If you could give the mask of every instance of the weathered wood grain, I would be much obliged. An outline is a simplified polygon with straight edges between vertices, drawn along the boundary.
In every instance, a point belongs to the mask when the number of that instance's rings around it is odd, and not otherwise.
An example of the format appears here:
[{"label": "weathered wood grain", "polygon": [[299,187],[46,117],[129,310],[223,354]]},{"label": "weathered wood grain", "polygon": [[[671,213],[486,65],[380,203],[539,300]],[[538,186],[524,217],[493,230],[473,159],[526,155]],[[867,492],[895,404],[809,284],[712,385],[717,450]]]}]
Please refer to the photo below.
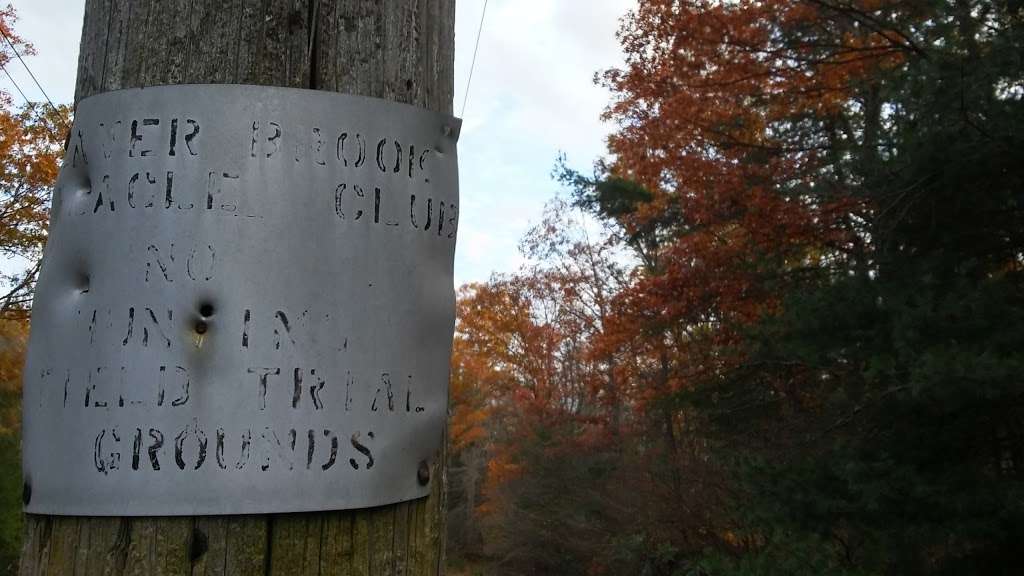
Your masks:
[{"label": "weathered wood grain", "polygon": [[[186,83],[240,83],[310,88],[373,96],[452,113],[455,0],[86,0],[75,102],[93,94],[130,87]],[[431,496],[417,501],[367,510],[254,516],[155,518],[82,518],[32,515],[27,517],[21,576],[160,575],[426,575],[443,573],[444,552],[444,457],[433,463]]]}]

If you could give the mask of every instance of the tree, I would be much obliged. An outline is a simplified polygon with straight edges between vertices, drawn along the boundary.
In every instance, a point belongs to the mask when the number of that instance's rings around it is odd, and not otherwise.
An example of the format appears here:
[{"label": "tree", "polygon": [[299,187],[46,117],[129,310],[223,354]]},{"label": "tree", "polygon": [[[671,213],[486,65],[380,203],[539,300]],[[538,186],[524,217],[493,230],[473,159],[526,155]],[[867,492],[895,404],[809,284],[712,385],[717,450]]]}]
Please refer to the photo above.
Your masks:
[{"label": "tree", "polygon": [[[20,459],[20,416],[21,374],[28,329],[27,319],[38,265],[46,235],[50,188],[56,177],[63,141],[61,137],[70,112],[67,107],[47,108],[29,101],[16,108],[10,94],[0,91],[0,253],[5,259],[5,273],[0,274],[3,293],[0,297],[0,469],[18,471]],[[13,574],[16,570],[22,529],[20,473],[9,473],[0,478],[0,574]],[[0,44],[0,66],[7,70],[14,55],[11,44],[22,54],[31,55],[35,50],[14,32],[15,10],[9,6],[0,10],[0,31],[11,41]]]},{"label": "tree", "polygon": [[601,440],[604,428],[596,392],[589,379],[592,367],[579,348],[587,342],[573,331],[581,326],[570,314],[561,290],[551,290],[550,279],[523,274],[489,281],[463,290],[460,301],[458,374],[474,370],[483,377],[481,383],[488,396],[487,460],[480,506],[483,552],[501,559],[500,573],[581,573],[579,559],[601,542],[608,526],[592,516],[596,482],[587,478],[588,468],[583,462],[592,456],[601,459],[605,454],[588,448]]},{"label": "tree", "polygon": [[[496,373],[486,360],[472,353],[472,342],[456,331],[451,362],[450,395],[449,452],[447,498],[448,530],[448,548],[454,552],[453,556],[471,556],[482,548],[481,531],[477,517],[477,509],[482,500],[480,496],[488,452],[487,438],[488,434],[487,423],[491,416],[489,387],[494,386]],[[460,308],[466,300],[460,298]],[[462,293],[466,293],[467,287],[462,287]],[[456,317],[464,317],[460,311]]]},{"label": "tree", "polygon": [[29,314],[34,285],[45,242],[49,211],[50,191],[56,177],[63,141],[58,137],[70,114],[69,108],[48,109],[39,104],[28,103],[20,110],[14,111],[7,107],[0,109],[0,164],[3,168],[0,178],[0,254],[23,269],[13,273],[0,274],[0,280],[6,284],[6,292],[0,298],[0,309],[5,318],[25,318]]},{"label": "tree", "polygon": [[[621,34],[627,65],[600,78],[617,95],[607,115],[620,125],[609,143],[615,160],[584,188],[579,201],[637,238],[654,222],[665,236],[658,268],[645,271],[622,296],[625,337],[664,343],[665,331],[679,334],[672,348],[676,368],[666,400],[703,416],[712,457],[733,463],[742,496],[735,501],[743,521],[734,530],[749,537],[739,559],[705,564],[709,573],[896,573],[901,574],[1012,573],[1011,553],[1024,519],[1019,472],[1022,395],[1018,370],[1021,309],[1021,168],[1015,157],[1024,118],[1019,60],[1022,45],[1020,5],[1010,2],[771,1],[731,2],[649,0],[625,19]],[[605,186],[619,194],[608,196],[597,185],[618,180],[641,187]]]},{"label": "tree", "polygon": [[[579,574],[662,573],[672,569],[675,550],[695,553],[716,539],[711,513],[721,497],[706,487],[716,484],[713,470],[688,441],[680,442],[676,456],[666,458],[661,406],[650,403],[646,386],[661,375],[652,357],[634,348],[609,346],[606,333],[618,324],[616,298],[634,281],[629,258],[613,238],[563,201],[555,200],[545,212],[545,217],[524,239],[520,246],[529,263],[515,274],[496,276],[486,283],[464,288],[460,295],[456,374],[474,374],[489,411],[479,449],[488,455],[478,515],[482,542],[470,552],[493,559],[496,573]],[[682,439],[679,429],[673,429],[673,438]]]},{"label": "tree", "polygon": [[[89,0],[86,5],[75,100],[105,91],[128,87],[184,83],[242,83],[323,89],[381,97],[450,113],[453,89],[453,39],[454,1],[413,3],[358,0],[323,2],[312,0],[226,3],[209,0],[188,3],[151,0],[105,2]],[[27,520],[27,540],[21,559],[22,575],[49,573],[172,574],[206,573],[249,574],[405,573],[432,574],[443,571],[443,460],[432,471],[434,491],[429,498],[375,509],[286,515],[179,518],[85,518],[30,516]]]},{"label": "tree", "polygon": [[0,575],[16,575],[22,528],[21,499],[21,476],[18,472],[20,465],[20,417],[21,375],[24,352],[27,340],[28,330],[26,322],[21,319],[0,319],[0,468],[6,472],[0,476]]},{"label": "tree", "polygon": [[[30,308],[33,286],[46,236],[50,188],[55,180],[71,110],[67,107],[49,108],[36,103],[27,102],[19,109],[14,108],[11,94],[0,91],[0,213],[0,252],[17,271],[0,273],[0,281],[7,286],[0,298],[0,311],[4,318],[25,318]],[[0,10],[0,31],[11,41],[0,44],[0,65],[6,70],[14,56],[13,48],[26,55],[35,54],[34,48],[14,32],[13,25],[17,16],[12,6]]]}]

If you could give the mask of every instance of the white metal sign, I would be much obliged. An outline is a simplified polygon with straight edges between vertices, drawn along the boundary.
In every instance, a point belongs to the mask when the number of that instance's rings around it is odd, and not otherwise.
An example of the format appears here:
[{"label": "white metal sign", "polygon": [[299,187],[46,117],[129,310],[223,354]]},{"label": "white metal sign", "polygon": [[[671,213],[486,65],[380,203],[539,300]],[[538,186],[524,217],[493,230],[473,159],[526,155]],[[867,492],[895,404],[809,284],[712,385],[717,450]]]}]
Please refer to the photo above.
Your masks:
[{"label": "white metal sign", "polygon": [[54,196],[51,230],[36,294],[24,389],[24,470],[28,513],[76,515],[174,515],[268,513],[376,506],[425,496],[430,488],[421,468],[437,456],[442,440],[454,314],[453,259],[459,212],[456,153],[459,121],[452,117],[382,100],[317,91],[234,85],[194,85],[134,89],[101,94],[81,101]]}]

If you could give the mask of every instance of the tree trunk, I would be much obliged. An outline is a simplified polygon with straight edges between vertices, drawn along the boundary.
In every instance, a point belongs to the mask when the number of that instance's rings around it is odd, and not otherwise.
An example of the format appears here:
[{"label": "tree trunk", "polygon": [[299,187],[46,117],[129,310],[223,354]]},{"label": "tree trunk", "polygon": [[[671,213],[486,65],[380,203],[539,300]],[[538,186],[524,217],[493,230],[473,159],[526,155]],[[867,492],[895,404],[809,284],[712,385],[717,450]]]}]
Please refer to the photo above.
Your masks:
[{"label": "tree trunk", "polygon": [[[93,94],[123,88],[180,83],[236,83],[310,88],[374,96],[451,114],[453,92],[454,0],[86,0],[75,102]],[[176,575],[408,574],[416,576],[443,573],[444,552],[444,456],[435,463],[431,495],[426,499],[371,509],[297,514],[153,518],[131,517],[107,518],[28,515],[21,563],[21,576],[101,574]]]}]

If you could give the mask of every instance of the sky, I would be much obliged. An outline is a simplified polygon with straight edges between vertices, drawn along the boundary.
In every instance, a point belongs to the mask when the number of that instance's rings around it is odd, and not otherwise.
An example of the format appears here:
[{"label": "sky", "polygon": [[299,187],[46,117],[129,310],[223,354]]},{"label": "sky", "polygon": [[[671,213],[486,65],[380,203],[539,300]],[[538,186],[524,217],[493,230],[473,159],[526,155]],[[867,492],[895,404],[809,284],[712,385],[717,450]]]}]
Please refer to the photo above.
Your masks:
[{"label": "sky", "polygon": [[[523,262],[517,246],[524,233],[540,220],[544,205],[561,191],[550,175],[559,152],[566,152],[571,165],[586,170],[604,151],[604,139],[611,127],[598,119],[610,95],[591,81],[595,72],[621,64],[621,55],[615,36],[619,20],[634,4],[636,0],[489,0],[464,116],[461,111],[484,0],[456,0],[455,112],[464,118],[459,144],[461,210],[455,269],[455,285],[486,280],[493,272],[512,272]],[[27,62],[54,102],[72,102],[84,0],[12,0],[20,18],[14,29],[34,44],[38,53]],[[21,65],[12,62],[8,70],[31,100],[43,98]],[[19,99],[6,77],[0,77],[0,86]]]}]

